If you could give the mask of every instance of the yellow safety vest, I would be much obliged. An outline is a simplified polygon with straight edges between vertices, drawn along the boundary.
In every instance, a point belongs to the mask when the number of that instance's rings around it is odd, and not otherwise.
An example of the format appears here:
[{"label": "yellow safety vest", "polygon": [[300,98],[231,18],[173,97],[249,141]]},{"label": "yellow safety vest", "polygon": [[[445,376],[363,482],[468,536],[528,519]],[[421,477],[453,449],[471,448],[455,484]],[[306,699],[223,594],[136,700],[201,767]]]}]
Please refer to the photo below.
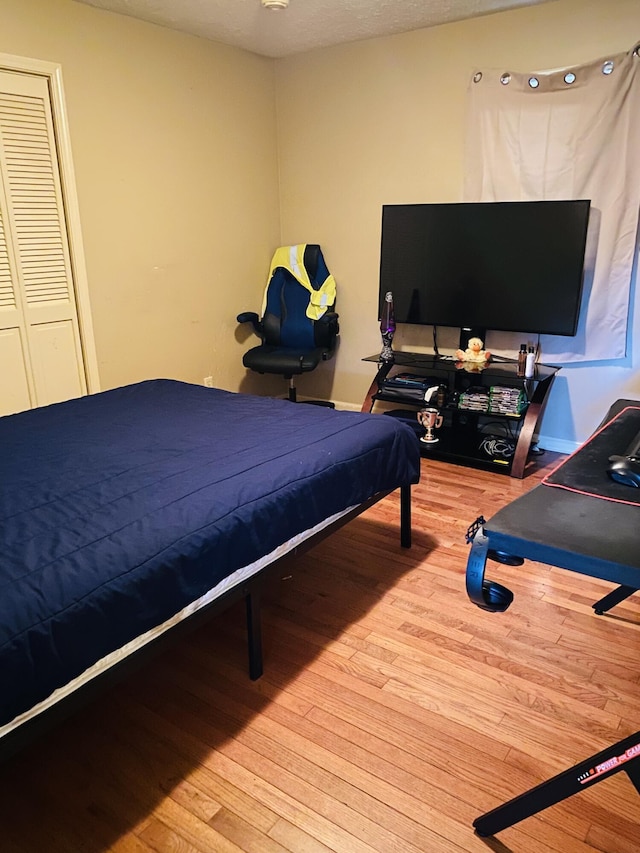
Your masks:
[{"label": "yellow safety vest", "polygon": [[281,267],[290,272],[302,286],[310,292],[310,299],[305,313],[307,317],[313,320],[318,320],[330,308],[335,304],[336,294],[336,283],[334,278],[330,273],[317,291],[313,288],[307,271],[304,265],[304,254],[307,244],[278,247],[273,256],[263,300],[262,311],[263,317],[266,308],[267,294],[268,287],[275,270]]}]

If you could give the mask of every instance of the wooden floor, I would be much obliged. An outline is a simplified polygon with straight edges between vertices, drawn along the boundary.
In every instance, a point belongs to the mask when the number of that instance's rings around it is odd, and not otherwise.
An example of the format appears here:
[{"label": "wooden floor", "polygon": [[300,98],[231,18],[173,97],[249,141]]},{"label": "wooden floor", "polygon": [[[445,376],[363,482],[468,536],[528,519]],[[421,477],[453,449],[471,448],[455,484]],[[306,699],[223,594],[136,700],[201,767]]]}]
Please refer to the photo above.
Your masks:
[{"label": "wooden floor", "polygon": [[[540,470],[522,480],[424,461],[422,481],[414,490],[414,546],[407,551],[398,547],[398,496],[391,496],[290,566],[290,570],[272,590],[264,611],[265,676],[254,684],[247,679],[242,606],[190,636],[49,735],[0,767],[0,850],[4,853],[73,853],[103,851],[199,851],[263,853],[451,853],[489,851],[496,853],[637,853],[640,849],[640,798],[624,772],[485,841],[474,835],[473,818],[640,728],[640,594],[599,618],[589,606],[611,586],[531,562],[518,569],[490,564],[488,575],[512,588],[516,599],[507,614],[488,614],[471,605],[465,594],[466,527],[481,513],[487,516],[538,482]],[[548,453],[538,465],[556,463]]]}]

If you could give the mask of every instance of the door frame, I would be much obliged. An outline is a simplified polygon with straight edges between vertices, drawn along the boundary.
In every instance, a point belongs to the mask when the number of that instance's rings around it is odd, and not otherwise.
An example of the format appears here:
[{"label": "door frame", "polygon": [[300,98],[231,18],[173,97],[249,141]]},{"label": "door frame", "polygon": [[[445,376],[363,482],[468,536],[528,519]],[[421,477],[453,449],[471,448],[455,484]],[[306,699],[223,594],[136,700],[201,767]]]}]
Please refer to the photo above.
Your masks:
[{"label": "door frame", "polygon": [[61,65],[46,61],[0,53],[0,70],[39,76],[47,80],[51,105],[68,240],[73,286],[76,304],[86,384],[88,393],[100,392],[99,370],[96,352],[80,217],[67,114],[66,110]]}]

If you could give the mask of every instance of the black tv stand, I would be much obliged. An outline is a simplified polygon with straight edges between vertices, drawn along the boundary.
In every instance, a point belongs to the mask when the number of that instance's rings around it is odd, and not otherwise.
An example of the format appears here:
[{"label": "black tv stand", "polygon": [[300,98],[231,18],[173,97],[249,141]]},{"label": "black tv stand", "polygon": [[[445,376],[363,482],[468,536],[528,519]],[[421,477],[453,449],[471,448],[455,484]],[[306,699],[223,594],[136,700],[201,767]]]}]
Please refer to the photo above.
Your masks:
[{"label": "black tv stand", "polygon": [[[366,357],[363,361],[377,363],[378,369],[364,400],[361,411],[372,412],[377,403],[386,404],[387,413],[407,421],[421,436],[424,432],[417,423],[416,412],[427,405],[415,394],[396,387],[391,388],[384,382],[399,373],[409,373],[419,377],[427,377],[442,388],[440,411],[443,417],[442,427],[436,429],[438,443],[421,445],[422,455],[523,478],[535,431],[544,409],[553,380],[560,368],[556,366],[536,364],[533,378],[527,379],[518,375],[517,360],[491,360],[486,364],[463,363],[453,358],[396,350],[393,362],[380,362],[379,354]],[[518,395],[521,390],[522,405],[516,413],[506,413],[492,400],[499,399],[500,393]],[[468,407],[475,405],[475,393],[481,398],[489,399],[487,411]]]}]

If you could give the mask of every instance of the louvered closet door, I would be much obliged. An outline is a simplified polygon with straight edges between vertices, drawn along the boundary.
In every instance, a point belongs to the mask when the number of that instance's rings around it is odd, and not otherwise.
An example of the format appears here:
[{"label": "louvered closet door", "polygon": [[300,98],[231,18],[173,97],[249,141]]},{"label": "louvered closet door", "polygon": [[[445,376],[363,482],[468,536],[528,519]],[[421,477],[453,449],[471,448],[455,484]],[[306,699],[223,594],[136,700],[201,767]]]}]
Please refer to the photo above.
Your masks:
[{"label": "louvered closet door", "polygon": [[87,392],[66,230],[48,87],[45,78],[0,71],[0,415],[79,396]]}]

